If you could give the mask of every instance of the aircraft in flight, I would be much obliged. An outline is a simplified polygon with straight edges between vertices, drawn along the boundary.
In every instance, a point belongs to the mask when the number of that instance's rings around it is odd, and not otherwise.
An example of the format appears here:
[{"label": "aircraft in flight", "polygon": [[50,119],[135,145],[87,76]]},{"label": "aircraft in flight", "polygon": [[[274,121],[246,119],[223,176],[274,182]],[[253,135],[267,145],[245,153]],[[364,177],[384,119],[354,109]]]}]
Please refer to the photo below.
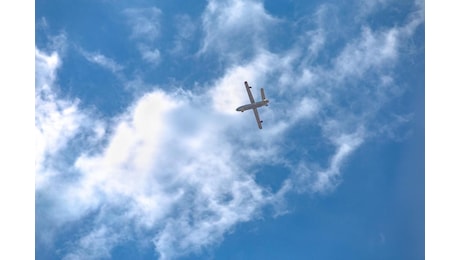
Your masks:
[{"label": "aircraft in flight", "polygon": [[265,89],[261,88],[261,95],[262,101],[255,102],[254,98],[251,92],[251,85],[250,87],[246,80],[244,83],[251,103],[239,107],[235,110],[238,111],[243,112],[247,110],[252,109],[254,113],[259,129],[262,129],[262,122],[264,121],[260,120],[260,119],[257,108],[260,107],[264,106],[268,106],[269,101],[265,96],[264,90]]}]

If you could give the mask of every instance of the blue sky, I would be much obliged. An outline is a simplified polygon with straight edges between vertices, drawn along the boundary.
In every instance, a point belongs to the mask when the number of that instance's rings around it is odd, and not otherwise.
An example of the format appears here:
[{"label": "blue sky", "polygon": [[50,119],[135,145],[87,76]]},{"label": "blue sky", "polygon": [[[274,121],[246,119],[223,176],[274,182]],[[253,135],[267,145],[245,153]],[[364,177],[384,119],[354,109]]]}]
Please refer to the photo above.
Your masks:
[{"label": "blue sky", "polygon": [[[35,254],[37,259],[419,259],[425,256],[425,11],[424,1],[317,1],[236,1],[203,1],[192,4],[175,1],[133,1],[126,3],[107,1],[36,1],[35,8]],[[271,104],[259,110],[265,129],[259,130],[251,113],[236,113],[235,107],[249,102],[243,84],[247,80],[259,100],[259,88],[264,87]]]}]

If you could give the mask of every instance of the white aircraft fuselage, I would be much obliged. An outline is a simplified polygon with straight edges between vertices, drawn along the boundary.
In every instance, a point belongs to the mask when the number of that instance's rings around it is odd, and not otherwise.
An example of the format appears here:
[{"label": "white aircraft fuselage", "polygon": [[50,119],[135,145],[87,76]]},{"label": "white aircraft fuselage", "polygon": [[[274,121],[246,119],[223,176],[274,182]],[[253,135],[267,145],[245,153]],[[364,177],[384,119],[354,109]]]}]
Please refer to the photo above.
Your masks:
[{"label": "white aircraft fuselage", "polygon": [[260,107],[268,105],[269,101],[269,100],[266,99],[261,101],[249,104],[244,105],[237,108],[236,111],[244,112],[244,111]]}]

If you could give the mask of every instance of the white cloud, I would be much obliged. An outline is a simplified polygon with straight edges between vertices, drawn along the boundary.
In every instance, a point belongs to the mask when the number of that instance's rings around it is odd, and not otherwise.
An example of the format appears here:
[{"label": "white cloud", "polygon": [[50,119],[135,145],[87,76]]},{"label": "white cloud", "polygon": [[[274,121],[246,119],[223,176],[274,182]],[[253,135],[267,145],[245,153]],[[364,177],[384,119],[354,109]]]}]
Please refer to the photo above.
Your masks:
[{"label": "white cloud", "polygon": [[124,10],[124,14],[128,17],[128,22],[132,28],[132,37],[138,39],[144,40],[149,42],[153,42],[160,35],[161,29],[161,24],[160,19],[162,14],[161,10],[155,7],[150,7],[148,8],[131,8]]},{"label": "white cloud", "polygon": [[319,30],[312,31],[307,33],[307,37],[311,39],[311,42],[308,47],[309,53],[312,57],[315,57],[318,53],[324,46],[326,39],[326,37],[324,31],[321,29],[317,29]]},{"label": "white cloud", "polygon": [[47,159],[58,155],[61,150],[65,148],[68,142],[77,132],[80,123],[83,119],[77,110],[77,103],[63,100],[57,97],[53,86],[56,79],[56,71],[60,65],[59,55],[55,52],[49,55],[36,49],[35,54],[36,87],[35,94],[35,152],[36,188],[39,189],[46,185],[49,178],[55,174]]},{"label": "white cloud", "polygon": [[82,49],[79,49],[80,53],[90,62],[99,65],[104,68],[109,70],[114,73],[115,73],[123,69],[123,67],[116,62],[116,61],[101,54],[96,52],[94,53],[86,51]]},{"label": "white cloud", "polygon": [[50,89],[50,84],[52,84],[56,77],[56,69],[60,66],[60,62],[58,54],[55,52],[50,55],[43,53],[36,48],[35,51],[35,55],[36,61],[35,59],[36,74],[35,72],[36,85],[41,88]]},{"label": "white cloud", "polygon": [[159,50],[157,49],[153,49],[144,44],[140,44],[138,47],[142,57],[142,59],[156,66],[157,65],[160,63],[161,59],[161,54]]},{"label": "white cloud", "polygon": [[[107,193],[132,194],[148,183],[148,174],[155,163],[155,159],[161,151],[159,147],[162,135],[165,130],[164,113],[176,106],[175,102],[171,100],[162,92],[154,92],[143,97],[138,103],[115,128],[108,145],[102,155],[95,157],[82,156],[76,162],[76,167],[84,173],[96,172],[97,174],[86,174],[82,180],[84,188],[90,190],[99,186]],[[137,174],[133,178],[127,178],[126,173],[132,171]]]},{"label": "white cloud", "polygon": [[128,22],[132,29],[132,33],[131,37],[137,41],[138,41],[137,46],[143,60],[155,66],[157,66],[161,61],[161,51],[157,48],[151,46],[157,39],[161,34],[161,23],[162,11],[156,7],[151,7],[147,8],[130,8],[123,10]]},{"label": "white cloud", "polygon": [[358,8],[357,12],[355,16],[355,19],[361,19],[372,14],[373,13],[386,7],[390,4],[392,0],[357,0],[357,4]]},{"label": "white cloud", "polygon": [[189,53],[186,50],[190,51],[189,45],[196,33],[197,29],[197,22],[192,19],[189,15],[179,15],[175,17],[175,28],[177,29],[177,33],[174,38],[174,43],[173,48],[169,51],[176,55]]},{"label": "white cloud", "polygon": [[62,167],[66,163],[60,162],[63,150],[74,149],[68,147],[70,141],[79,134],[84,132],[88,138],[87,143],[89,146],[97,144],[103,137],[105,130],[105,123],[94,117],[90,118],[87,113],[80,110],[78,100],[67,100],[59,96],[59,88],[56,84],[56,74],[61,64],[60,55],[56,52],[48,54],[36,48],[35,53],[35,130],[35,151],[36,189],[40,190],[46,187],[51,179],[58,173],[56,168]]},{"label": "white cloud", "polygon": [[73,247],[78,248],[73,253],[65,255],[63,259],[67,260],[88,259],[105,259],[110,258],[110,251],[114,245],[119,239],[119,235],[115,232],[113,232],[105,227],[106,226],[102,225],[95,230],[92,230],[90,233],[79,239]]},{"label": "white cloud", "polygon": [[318,103],[319,102],[314,99],[308,97],[304,97],[296,104],[296,108],[293,112],[292,114],[292,118],[293,122],[306,118],[312,117],[318,110]]},{"label": "white cloud", "polygon": [[398,29],[391,29],[381,32],[374,32],[369,28],[364,28],[362,32],[361,37],[354,42],[348,45],[337,58],[335,61],[336,78],[341,79],[347,77],[360,77],[371,68],[379,69],[378,68],[387,64],[392,64],[397,59],[398,37]]},{"label": "white cloud", "polygon": [[333,139],[336,149],[335,154],[331,157],[329,167],[326,169],[315,173],[314,180],[313,182],[307,184],[312,192],[324,192],[333,190],[339,182],[338,178],[340,175],[340,168],[346,158],[350,154],[362,143],[364,139],[364,135],[360,128],[358,131],[352,134],[343,134]]},{"label": "white cloud", "polygon": [[261,2],[257,1],[228,0],[224,1],[218,1],[210,0],[203,15],[202,21],[205,35],[200,53],[215,52],[219,55],[231,61],[236,61],[239,59],[248,59],[253,55],[258,52],[258,49],[266,47],[267,41],[267,34],[271,27],[275,26],[278,20],[266,12]]},{"label": "white cloud", "polygon": [[337,132],[336,135],[328,136],[329,141],[332,143],[334,152],[329,155],[327,167],[320,167],[314,162],[309,162],[306,160],[300,161],[298,165],[294,166],[290,177],[284,180],[283,185],[276,195],[277,198],[282,197],[287,193],[294,191],[300,193],[308,192],[311,193],[319,193],[321,194],[333,192],[340,183],[341,181],[341,168],[346,161],[348,156],[364,142],[366,135],[362,127],[349,134]]},{"label": "white cloud", "polygon": [[328,34],[329,34],[338,27],[337,12],[336,8],[332,5],[327,4],[323,4],[318,7],[313,16],[315,28],[306,32],[304,37],[309,41],[308,46],[308,55],[311,59],[317,56],[318,54],[325,46]]}]

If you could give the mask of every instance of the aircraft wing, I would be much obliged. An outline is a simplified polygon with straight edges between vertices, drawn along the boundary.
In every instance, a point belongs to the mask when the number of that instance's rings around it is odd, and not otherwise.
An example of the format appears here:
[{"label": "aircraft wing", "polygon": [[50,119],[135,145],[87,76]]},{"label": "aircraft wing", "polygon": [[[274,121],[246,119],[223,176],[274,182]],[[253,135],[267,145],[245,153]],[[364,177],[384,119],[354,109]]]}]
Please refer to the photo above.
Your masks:
[{"label": "aircraft wing", "polygon": [[262,129],[262,121],[260,119],[257,108],[253,108],[254,113],[259,129]]},{"label": "aircraft wing", "polygon": [[248,85],[247,81],[243,82],[245,83],[245,86],[250,100],[251,104],[254,103],[255,103],[255,101],[253,97],[252,92],[251,92],[249,84]]}]

